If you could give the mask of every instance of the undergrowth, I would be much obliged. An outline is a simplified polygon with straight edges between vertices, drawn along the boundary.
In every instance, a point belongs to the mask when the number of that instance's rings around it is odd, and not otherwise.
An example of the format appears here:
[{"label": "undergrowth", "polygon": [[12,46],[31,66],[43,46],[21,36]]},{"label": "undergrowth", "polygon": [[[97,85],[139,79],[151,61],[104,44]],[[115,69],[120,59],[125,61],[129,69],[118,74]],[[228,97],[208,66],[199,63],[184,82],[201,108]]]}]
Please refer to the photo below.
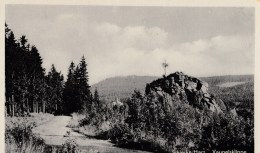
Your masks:
[{"label": "undergrowth", "polygon": [[5,120],[5,152],[8,153],[14,153],[12,152],[19,153],[40,153],[44,152],[44,148],[46,147],[44,140],[37,135],[33,134],[32,130],[33,128],[42,124],[48,121],[54,117],[52,114],[46,114],[38,113],[40,114],[33,113],[26,117],[6,117]]}]

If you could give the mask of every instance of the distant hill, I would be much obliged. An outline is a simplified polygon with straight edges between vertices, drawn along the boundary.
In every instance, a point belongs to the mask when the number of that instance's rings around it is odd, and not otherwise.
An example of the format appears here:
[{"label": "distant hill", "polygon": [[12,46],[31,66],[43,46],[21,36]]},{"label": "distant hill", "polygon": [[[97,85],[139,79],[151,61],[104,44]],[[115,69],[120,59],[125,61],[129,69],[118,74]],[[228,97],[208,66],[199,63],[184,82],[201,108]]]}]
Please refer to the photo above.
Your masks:
[{"label": "distant hill", "polygon": [[158,78],[159,77],[153,76],[138,76],[132,75],[134,76],[128,76],[116,77],[108,78],[93,85],[91,87],[92,92],[96,89],[97,89],[100,95],[100,98],[103,99],[110,101],[114,101],[117,97],[121,99],[124,98],[131,96],[131,95],[135,89],[137,90],[144,91],[147,83],[149,83]]},{"label": "distant hill", "polygon": [[209,85],[209,87],[221,86],[222,84],[236,82],[236,83],[241,82],[239,83],[246,82],[244,83],[250,82],[254,82],[254,75],[226,75],[224,76],[220,76],[204,77],[200,77],[201,80],[206,81]]},{"label": "distant hill", "polygon": [[[123,99],[124,98],[130,97],[134,90],[139,90],[144,93],[145,89],[147,83],[150,83],[155,80],[159,78],[160,77],[152,76],[138,76],[132,75],[134,76],[128,76],[116,77],[108,78],[95,84],[91,87],[92,93],[96,88],[100,94],[100,98],[107,101],[113,101],[117,98]],[[209,89],[219,87],[217,86],[224,83],[235,82],[253,82],[254,80],[254,75],[228,75],[226,76],[222,76],[204,77],[200,77],[201,80],[208,82],[209,86]]]}]

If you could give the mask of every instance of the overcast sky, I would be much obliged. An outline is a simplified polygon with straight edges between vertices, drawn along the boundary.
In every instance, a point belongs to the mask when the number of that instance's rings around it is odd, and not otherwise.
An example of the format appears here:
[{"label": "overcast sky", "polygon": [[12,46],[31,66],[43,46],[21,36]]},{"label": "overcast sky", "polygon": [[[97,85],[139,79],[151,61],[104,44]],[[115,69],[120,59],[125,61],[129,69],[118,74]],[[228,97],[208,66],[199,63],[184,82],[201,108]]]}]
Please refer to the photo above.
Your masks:
[{"label": "overcast sky", "polygon": [[43,59],[43,65],[48,72],[52,64],[66,76],[69,64],[73,60],[77,65],[80,60],[81,56],[85,56],[87,61],[90,80],[90,85],[108,77],[132,75],[144,75],[161,76],[164,72],[161,64],[165,59],[169,63],[168,72],[182,71],[188,75],[199,76],[228,75],[227,74],[254,74],[254,8],[196,8],[188,7],[184,8],[178,7],[123,7],[101,6],[74,6],[6,5],[6,21],[9,26],[14,32],[16,37],[20,37],[22,34],[26,35],[30,43],[36,45]]}]

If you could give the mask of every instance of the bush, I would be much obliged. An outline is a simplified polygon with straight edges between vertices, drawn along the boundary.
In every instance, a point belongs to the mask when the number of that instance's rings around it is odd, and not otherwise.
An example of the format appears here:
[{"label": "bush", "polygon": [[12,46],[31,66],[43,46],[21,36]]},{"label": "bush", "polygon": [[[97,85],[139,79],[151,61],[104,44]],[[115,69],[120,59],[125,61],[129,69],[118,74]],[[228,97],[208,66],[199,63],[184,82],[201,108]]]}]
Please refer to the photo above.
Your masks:
[{"label": "bush", "polygon": [[62,144],[62,146],[59,151],[59,152],[64,153],[78,153],[79,151],[77,143],[76,144],[75,140],[71,139],[67,139],[69,140],[66,140],[64,144]]},{"label": "bush", "polygon": [[26,152],[35,152],[35,153],[39,152],[43,152],[45,145],[44,141],[43,139],[39,137],[34,135],[32,132],[32,128],[35,127],[36,123],[27,118],[20,118],[16,117],[18,118],[7,119],[5,135],[5,140],[6,152],[10,153],[13,152],[23,153]]},{"label": "bush", "polygon": [[112,142],[117,144],[120,145],[126,144],[132,141],[133,141],[134,136],[129,127],[125,124],[116,124],[113,128],[108,131],[108,136],[111,140]]},{"label": "bush", "polygon": [[22,153],[26,152],[30,153],[30,152],[34,153],[43,152],[43,151],[46,146],[43,139],[38,136],[34,135],[32,131],[33,128],[46,122],[52,118],[53,118],[53,115],[49,114],[44,114],[40,113],[38,114],[29,114],[32,116],[28,117],[6,117],[5,122],[5,144],[6,152],[8,153],[15,152]]},{"label": "bush", "polygon": [[82,120],[84,120],[86,117],[86,115],[84,115],[77,113],[72,113],[71,117],[72,115],[72,117],[68,125],[66,126],[72,128],[76,128],[80,127]]}]

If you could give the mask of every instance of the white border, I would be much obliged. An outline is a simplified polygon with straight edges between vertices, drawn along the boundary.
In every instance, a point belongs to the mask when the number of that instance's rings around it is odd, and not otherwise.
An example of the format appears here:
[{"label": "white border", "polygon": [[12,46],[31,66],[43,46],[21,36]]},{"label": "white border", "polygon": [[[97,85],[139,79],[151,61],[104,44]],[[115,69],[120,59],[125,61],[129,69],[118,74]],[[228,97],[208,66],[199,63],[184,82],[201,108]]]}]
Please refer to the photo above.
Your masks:
[{"label": "white border", "polygon": [[0,21],[2,26],[0,28],[0,51],[1,49],[0,56],[0,63],[1,61],[0,70],[0,89],[1,93],[0,98],[0,122],[1,120],[0,129],[0,152],[4,152],[4,131],[5,127],[4,112],[5,107],[4,105],[5,97],[4,80],[5,76],[4,67],[4,51],[5,53],[4,44],[4,34],[5,12],[5,4],[20,4],[43,5],[98,5],[129,6],[164,6],[187,7],[255,7],[255,84],[254,82],[255,88],[255,148],[255,153],[259,153],[260,151],[258,146],[260,131],[259,123],[257,119],[260,118],[260,112],[259,114],[260,106],[259,102],[260,82],[259,74],[260,56],[259,52],[260,48],[260,15],[260,0],[4,0],[6,1],[0,0]]}]

